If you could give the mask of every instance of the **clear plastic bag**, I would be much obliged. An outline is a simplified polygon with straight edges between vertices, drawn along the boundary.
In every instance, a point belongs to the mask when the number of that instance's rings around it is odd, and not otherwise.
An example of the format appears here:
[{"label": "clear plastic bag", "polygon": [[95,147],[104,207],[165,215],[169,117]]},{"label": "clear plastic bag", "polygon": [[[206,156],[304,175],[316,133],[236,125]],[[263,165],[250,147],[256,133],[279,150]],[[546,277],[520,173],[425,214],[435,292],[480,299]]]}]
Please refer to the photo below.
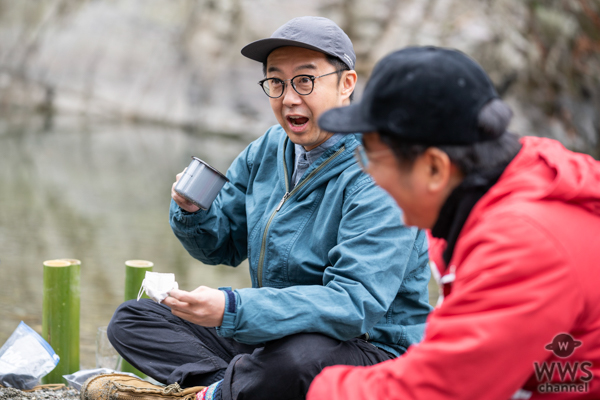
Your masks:
[{"label": "clear plastic bag", "polygon": [[11,387],[23,390],[27,390],[32,388],[38,384],[40,378],[44,376],[54,369],[60,360],[59,357],[45,340],[30,327],[21,321],[17,328],[11,335],[4,345],[0,349],[0,384],[6,387]]}]

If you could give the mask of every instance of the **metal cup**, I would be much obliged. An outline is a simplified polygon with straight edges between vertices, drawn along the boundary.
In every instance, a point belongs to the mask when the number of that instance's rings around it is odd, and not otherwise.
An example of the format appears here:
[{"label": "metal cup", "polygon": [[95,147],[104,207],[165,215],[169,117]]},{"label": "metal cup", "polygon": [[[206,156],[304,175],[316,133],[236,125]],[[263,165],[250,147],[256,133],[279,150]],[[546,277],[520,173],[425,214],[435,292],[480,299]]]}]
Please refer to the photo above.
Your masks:
[{"label": "metal cup", "polygon": [[196,157],[192,157],[192,161],[182,175],[175,187],[175,191],[187,200],[204,210],[208,209],[225,183],[229,181],[227,177],[211,166],[202,160]]}]

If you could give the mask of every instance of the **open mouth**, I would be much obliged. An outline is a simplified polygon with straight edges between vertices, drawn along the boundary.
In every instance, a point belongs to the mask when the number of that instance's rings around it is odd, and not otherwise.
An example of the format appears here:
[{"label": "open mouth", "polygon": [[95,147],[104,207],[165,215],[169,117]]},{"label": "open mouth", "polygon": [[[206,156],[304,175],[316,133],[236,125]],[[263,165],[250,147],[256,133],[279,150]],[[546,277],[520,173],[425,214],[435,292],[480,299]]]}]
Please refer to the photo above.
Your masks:
[{"label": "open mouth", "polygon": [[305,125],[308,121],[309,120],[307,117],[295,116],[288,116],[287,119],[291,126],[294,127],[301,127]]}]

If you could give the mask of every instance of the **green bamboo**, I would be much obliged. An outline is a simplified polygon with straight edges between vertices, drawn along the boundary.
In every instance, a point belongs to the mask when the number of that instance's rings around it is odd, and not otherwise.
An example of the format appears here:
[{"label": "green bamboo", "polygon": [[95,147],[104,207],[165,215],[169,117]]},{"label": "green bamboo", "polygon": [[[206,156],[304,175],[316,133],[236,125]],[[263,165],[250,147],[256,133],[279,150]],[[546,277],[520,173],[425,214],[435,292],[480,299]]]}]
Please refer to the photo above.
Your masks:
[{"label": "green bamboo", "polygon": [[[145,276],[146,271],[152,271],[153,263],[149,261],[141,260],[129,260],[125,262],[126,267],[125,276],[125,295],[124,300],[126,301],[136,299]],[[134,373],[144,379],[145,375],[123,359],[121,366],[121,371]],[[149,298],[144,292],[143,298]]]},{"label": "green bamboo", "polygon": [[[71,268],[72,262],[63,260],[51,260],[43,262],[43,283],[44,287],[43,296],[42,336],[50,345],[60,358],[58,365],[41,380],[43,384],[57,383],[64,383],[62,376],[76,372],[79,368],[79,349],[73,354],[72,340],[78,342],[79,330],[79,317],[76,322],[71,319],[74,314],[73,308],[80,303],[74,300],[79,292],[79,277],[74,271],[79,269]],[[76,366],[73,359],[77,361]]]},{"label": "green bamboo", "polygon": [[70,262],[71,274],[70,286],[71,298],[71,307],[70,324],[72,328],[70,331],[72,335],[70,339],[70,354],[71,354],[69,366],[69,370],[76,371],[80,370],[80,281],[81,261],[77,259],[62,259],[59,261],[65,261]]},{"label": "green bamboo", "polygon": [[[129,260],[125,262],[126,267],[125,276],[125,295],[124,300],[126,301],[134,299],[137,299],[138,294],[143,280],[144,280],[146,271],[152,271],[154,265],[152,262],[143,260]],[[149,298],[144,294],[143,298]]]}]

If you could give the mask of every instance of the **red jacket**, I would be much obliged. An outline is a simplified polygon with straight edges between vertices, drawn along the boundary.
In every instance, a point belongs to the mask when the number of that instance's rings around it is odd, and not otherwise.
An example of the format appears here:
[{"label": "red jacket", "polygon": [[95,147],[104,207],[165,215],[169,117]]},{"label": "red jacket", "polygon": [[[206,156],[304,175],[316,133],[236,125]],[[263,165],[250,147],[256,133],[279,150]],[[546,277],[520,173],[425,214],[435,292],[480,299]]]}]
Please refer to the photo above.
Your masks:
[{"label": "red jacket", "polygon": [[[473,208],[461,232],[446,274],[453,269],[456,274],[451,293],[429,317],[424,339],[420,344],[412,346],[404,356],[372,367],[338,366],[327,368],[315,379],[307,396],[307,400],[420,399],[432,400],[443,399],[509,399],[520,389],[519,398],[543,399],[600,398],[600,163],[585,155],[570,152],[554,140],[528,137],[522,139],[523,148],[506,169],[498,181]],[[553,368],[552,385],[564,381],[567,385],[549,387],[563,392],[548,395],[537,392],[549,390],[544,376],[535,376]],[[570,385],[569,368],[575,373],[582,386]],[[571,342],[564,336],[552,341],[560,333],[571,334],[575,342]],[[567,389],[587,391],[572,393]]]}]

